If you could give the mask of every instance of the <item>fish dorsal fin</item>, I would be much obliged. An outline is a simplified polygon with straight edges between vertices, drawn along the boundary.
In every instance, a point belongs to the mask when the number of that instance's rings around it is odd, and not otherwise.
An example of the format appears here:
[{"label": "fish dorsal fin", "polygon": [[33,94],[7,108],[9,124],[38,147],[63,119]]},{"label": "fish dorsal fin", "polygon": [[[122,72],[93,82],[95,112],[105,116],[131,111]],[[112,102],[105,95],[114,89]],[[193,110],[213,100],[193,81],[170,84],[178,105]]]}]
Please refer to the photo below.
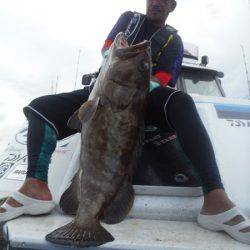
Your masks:
[{"label": "fish dorsal fin", "polygon": [[79,131],[81,131],[82,125],[82,123],[84,123],[88,121],[95,115],[99,102],[100,98],[99,97],[94,99],[86,101],[69,119],[68,124],[68,125],[70,128],[75,129]]},{"label": "fish dorsal fin", "polygon": [[79,200],[80,184],[80,180],[79,175],[80,177],[80,171],[78,171],[73,178],[70,185],[62,195],[60,199],[59,205],[63,212],[68,215],[76,215],[79,204]]}]

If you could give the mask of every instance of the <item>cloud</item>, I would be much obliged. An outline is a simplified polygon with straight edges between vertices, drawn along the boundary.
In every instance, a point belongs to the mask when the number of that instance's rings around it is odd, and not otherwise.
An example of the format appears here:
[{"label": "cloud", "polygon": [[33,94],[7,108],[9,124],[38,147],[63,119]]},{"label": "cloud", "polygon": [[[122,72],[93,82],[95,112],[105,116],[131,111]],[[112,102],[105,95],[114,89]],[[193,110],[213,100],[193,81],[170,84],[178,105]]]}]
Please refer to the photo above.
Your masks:
[{"label": "cloud", "polygon": [[[76,0],[68,1],[30,0],[1,1],[0,18],[1,27],[0,38],[0,78],[8,84],[15,85],[18,90],[28,92],[33,96],[51,93],[51,83],[59,79],[59,91],[66,91],[73,90],[76,73],[76,66],[79,49],[82,51],[80,61],[77,87],[80,87],[80,79],[82,74],[97,70],[101,62],[100,50],[107,35],[121,13],[127,10],[145,11],[145,0],[122,0],[118,2],[114,0],[101,1],[97,0],[88,1]],[[178,29],[184,41],[193,42],[199,46],[201,54],[207,54],[210,58],[210,66],[222,70],[228,76],[234,73],[235,77],[224,78],[232,81],[224,85],[229,95],[245,96],[245,89],[234,87],[240,84],[231,80],[236,78],[246,86],[245,80],[244,65],[242,67],[242,55],[240,44],[245,46],[248,64],[250,67],[250,36],[248,32],[248,25],[250,21],[248,0],[183,0],[178,2],[178,6],[176,10],[169,18],[168,22]]]},{"label": "cloud", "polygon": [[224,71],[226,76],[222,81],[227,94],[227,95],[235,97],[246,97],[248,94],[248,90],[241,49],[240,45],[244,45],[246,52],[246,58],[249,68],[250,66],[250,35],[248,31],[249,30],[250,16],[250,6],[248,0],[241,0],[237,1],[229,0],[205,0],[201,1],[197,0],[192,0],[188,1],[178,1],[179,6],[178,7],[175,14],[171,16],[169,21],[171,21],[176,24],[184,40],[195,43],[195,44],[199,45],[201,55],[205,54],[210,57],[210,62],[209,66]]},{"label": "cloud", "polygon": [[14,87],[16,86],[9,87],[11,86],[5,86],[4,82],[0,81],[1,90],[0,93],[0,136],[0,152],[3,151],[7,144],[10,139],[14,134],[26,120],[24,116],[22,111],[23,107],[27,105],[31,98],[23,93],[21,95],[20,92]]}]

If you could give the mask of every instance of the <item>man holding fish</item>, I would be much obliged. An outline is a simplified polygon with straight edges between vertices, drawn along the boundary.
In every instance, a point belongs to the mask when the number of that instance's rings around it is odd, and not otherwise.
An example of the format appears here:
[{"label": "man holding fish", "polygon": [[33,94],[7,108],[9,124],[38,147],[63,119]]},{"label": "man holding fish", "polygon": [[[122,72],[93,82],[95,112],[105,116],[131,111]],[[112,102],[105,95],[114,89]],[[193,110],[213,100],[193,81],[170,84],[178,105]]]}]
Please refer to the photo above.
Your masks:
[{"label": "man holding fish", "polygon": [[[98,174],[93,172],[91,168],[83,167],[84,171],[80,172],[73,182],[79,185],[80,202],[76,193],[73,211],[68,211],[64,203],[62,207],[67,212],[74,213],[78,210],[76,218],[73,224],[68,225],[52,234],[48,235],[47,239],[58,244],[85,246],[91,246],[103,244],[114,239],[111,235],[100,227],[99,219],[109,223],[115,223],[122,220],[131,208],[134,194],[131,183],[131,179],[133,164],[128,159],[136,157],[127,145],[135,152],[139,147],[141,124],[139,112],[144,113],[145,124],[155,126],[167,132],[175,132],[185,153],[192,162],[202,182],[204,193],[204,203],[198,218],[198,222],[201,226],[211,230],[223,230],[237,240],[250,244],[250,222],[228,197],[222,183],[210,140],[198,114],[192,98],[187,94],[169,87],[174,87],[181,67],[183,52],[183,47],[181,39],[174,28],[165,24],[169,14],[173,12],[177,4],[175,0],[147,0],[147,8],[146,15],[130,12],[123,13],[106,40],[102,50],[103,56],[107,58],[94,86],[88,86],[83,89],[67,93],[40,97],[32,101],[28,106],[24,108],[24,112],[29,122],[27,147],[28,151],[28,168],[26,181],[18,192],[14,193],[0,208],[0,222],[9,220],[24,214],[42,214],[49,213],[54,207],[51,194],[47,184],[47,178],[49,163],[56,146],[56,141],[82,130],[82,143],[86,149],[93,146],[87,137],[88,132],[95,136],[94,131],[98,131],[110,141],[120,144],[120,151],[110,151],[106,141],[93,140],[100,149],[100,158],[91,159],[86,152],[81,154],[82,165],[102,160],[104,148],[108,151],[107,168],[117,160],[117,169],[118,173],[114,173],[114,169],[109,169],[109,174],[100,172],[99,179],[105,175],[116,183],[115,188],[103,183],[109,191],[109,195],[104,193],[99,182],[93,179],[96,186],[92,188],[94,200],[83,193],[90,187],[86,184],[92,178],[98,178]],[[106,117],[116,117],[108,130],[104,125],[97,127],[97,119],[102,114],[107,114],[98,122],[105,121]],[[112,218],[113,205],[126,199],[127,203],[116,218]],[[123,143],[117,142],[112,135],[111,131],[118,131]],[[151,41],[151,69],[148,68],[150,61],[148,60],[149,42],[142,42],[145,40]],[[147,108],[145,109],[144,96],[147,89]],[[121,115],[123,121],[127,119],[131,123],[122,123],[117,114]],[[130,138],[122,137],[125,128]],[[121,152],[125,152],[118,160],[116,156]],[[85,232],[90,235],[89,239],[84,238]],[[76,225],[80,225],[80,229],[76,231]],[[67,126],[68,118],[71,128]],[[151,78],[146,76],[151,72]],[[144,85],[140,79],[145,79]],[[87,178],[85,172],[90,173]],[[79,111],[72,115],[78,108]],[[119,185],[121,189],[117,191]],[[91,97],[89,98],[92,87]]]}]

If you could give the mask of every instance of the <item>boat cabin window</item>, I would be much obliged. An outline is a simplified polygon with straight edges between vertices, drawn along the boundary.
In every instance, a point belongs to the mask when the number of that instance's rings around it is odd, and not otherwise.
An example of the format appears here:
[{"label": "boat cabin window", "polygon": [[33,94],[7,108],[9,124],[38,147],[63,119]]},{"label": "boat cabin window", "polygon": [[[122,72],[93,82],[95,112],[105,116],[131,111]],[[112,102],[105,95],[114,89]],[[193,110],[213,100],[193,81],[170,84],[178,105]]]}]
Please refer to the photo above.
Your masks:
[{"label": "boat cabin window", "polygon": [[183,86],[187,93],[192,94],[196,94],[210,96],[219,96],[219,97],[223,96],[223,95],[220,89],[219,84],[216,80],[215,74],[214,72],[210,72],[207,70],[194,70],[196,69],[188,70],[187,69],[182,72],[183,78]]}]

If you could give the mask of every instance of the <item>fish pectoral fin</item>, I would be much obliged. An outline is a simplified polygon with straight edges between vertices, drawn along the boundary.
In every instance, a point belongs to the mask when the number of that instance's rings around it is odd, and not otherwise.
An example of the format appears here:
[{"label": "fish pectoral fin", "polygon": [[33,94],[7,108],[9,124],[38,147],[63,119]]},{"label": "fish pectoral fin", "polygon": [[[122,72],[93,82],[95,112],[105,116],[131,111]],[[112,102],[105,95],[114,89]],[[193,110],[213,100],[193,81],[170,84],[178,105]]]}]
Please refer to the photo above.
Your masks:
[{"label": "fish pectoral fin", "polygon": [[84,123],[91,119],[94,115],[98,107],[100,97],[93,99],[86,102],[70,117],[68,122],[68,126],[73,129],[77,129],[80,132],[82,128],[82,123]]},{"label": "fish pectoral fin", "polygon": [[82,105],[79,110],[78,116],[80,121],[83,123],[89,121],[95,114],[97,110],[100,99],[100,97],[97,97],[97,98],[90,100],[89,100]]},{"label": "fish pectoral fin", "polygon": [[78,110],[76,111],[75,111],[71,117],[69,119],[67,123],[67,125],[69,128],[77,130],[79,132],[81,132],[82,126],[82,125],[78,117],[78,112],[80,110]]},{"label": "fish pectoral fin", "polygon": [[133,187],[131,183],[128,178],[126,178],[123,183],[121,187],[117,193],[115,197],[107,207],[105,208],[101,218],[102,221],[108,224],[115,224],[120,222],[126,218],[126,217],[130,211],[133,205],[135,195]]},{"label": "fish pectoral fin", "polygon": [[51,233],[47,235],[46,236],[46,240],[53,243],[63,245],[81,247],[92,247],[101,245],[114,240],[114,237],[103,227],[101,225],[98,221],[93,221],[93,223],[89,223],[85,225],[83,221],[82,226],[81,224],[72,222],[64,226],[57,229]]}]

